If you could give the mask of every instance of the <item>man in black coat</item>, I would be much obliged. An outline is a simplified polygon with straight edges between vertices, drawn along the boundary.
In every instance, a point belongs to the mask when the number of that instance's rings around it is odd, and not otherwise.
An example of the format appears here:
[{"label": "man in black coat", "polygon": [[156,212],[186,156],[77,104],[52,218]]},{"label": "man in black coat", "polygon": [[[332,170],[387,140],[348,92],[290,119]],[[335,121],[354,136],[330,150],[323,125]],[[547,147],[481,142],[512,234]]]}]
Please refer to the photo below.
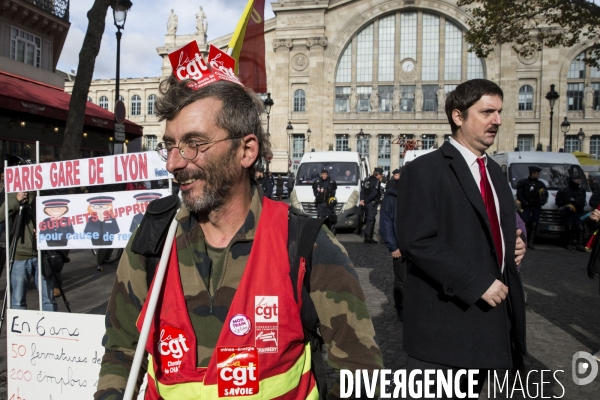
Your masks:
[{"label": "man in black coat", "polygon": [[404,283],[406,279],[406,263],[402,260],[400,251],[398,246],[397,239],[395,222],[396,218],[397,186],[400,176],[400,170],[397,169],[392,172],[392,178],[388,181],[381,206],[379,223],[380,223],[379,233],[393,259],[394,287],[393,291],[395,306],[397,313],[397,317],[401,322],[403,319],[403,311]]},{"label": "man in black coat", "polygon": [[[525,253],[525,243],[518,237],[513,196],[499,165],[484,154],[494,142],[501,120],[503,92],[496,84],[488,80],[476,79],[459,84],[447,97],[445,108],[452,131],[452,137],[438,150],[417,158],[403,169],[398,191],[396,228],[400,250],[408,263],[404,303],[404,349],[408,354],[408,369],[435,369],[439,371],[466,369],[479,369],[476,390],[480,391],[489,369],[512,369],[526,353],[524,293],[517,267]],[[468,384],[465,378],[460,386]]]},{"label": "man in black coat", "polygon": [[378,167],[374,169],[373,175],[368,178],[363,184],[360,195],[360,205],[364,207],[366,218],[366,222],[364,230],[364,242],[373,244],[374,243],[379,243],[373,239],[373,235],[377,211],[378,206],[381,198],[381,181],[383,172],[382,168]]},{"label": "man in black coat", "polygon": [[584,208],[586,204],[586,192],[584,188],[580,187],[581,179],[576,176],[570,176],[567,187],[560,189],[557,193],[555,199],[555,203],[559,210],[565,225],[566,247],[569,250],[577,250],[585,253],[584,240],[584,227],[581,218],[584,212]]},{"label": "man in black coat", "polygon": [[317,210],[317,214],[319,218],[326,218],[330,216],[333,210],[330,206],[330,199],[335,197],[337,188],[336,182],[329,177],[328,171],[325,167],[321,172],[321,177],[315,180],[312,187]]},{"label": "man in black coat", "polygon": [[544,183],[539,179],[541,168],[534,166],[529,166],[529,177],[521,180],[517,184],[517,199],[521,204],[523,210],[520,215],[527,228],[527,238],[528,240],[527,247],[531,249],[535,249],[534,244],[534,239],[541,213],[542,206],[545,205],[548,199],[548,192]]}]

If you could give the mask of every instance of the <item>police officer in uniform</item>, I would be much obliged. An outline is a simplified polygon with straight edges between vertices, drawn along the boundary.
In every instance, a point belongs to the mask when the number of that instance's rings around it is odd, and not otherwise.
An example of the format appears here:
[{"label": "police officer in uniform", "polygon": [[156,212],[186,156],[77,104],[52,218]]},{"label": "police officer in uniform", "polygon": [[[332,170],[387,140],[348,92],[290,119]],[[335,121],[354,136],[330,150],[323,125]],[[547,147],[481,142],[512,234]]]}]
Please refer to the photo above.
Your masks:
[{"label": "police officer in uniform", "polygon": [[317,209],[317,214],[319,218],[328,218],[331,214],[333,210],[330,206],[330,200],[335,197],[337,186],[336,182],[329,177],[328,171],[325,167],[321,172],[321,177],[315,180],[312,187],[315,198],[315,201]]},{"label": "police officer in uniform", "polygon": [[586,193],[584,188],[580,187],[581,179],[575,176],[571,176],[567,187],[559,190],[556,195],[555,204],[559,209],[560,213],[563,218],[565,226],[566,242],[567,240],[566,248],[569,250],[577,249],[578,251],[585,252],[584,242],[584,226],[581,220],[586,202]]},{"label": "police officer in uniform", "polygon": [[272,179],[264,174],[264,168],[262,167],[257,168],[255,177],[257,182],[261,187],[265,196],[270,199],[272,195],[273,189],[274,184]]},{"label": "police officer in uniform", "polygon": [[544,183],[539,179],[541,168],[534,166],[529,166],[529,177],[521,180],[517,184],[517,200],[521,203],[522,211],[520,214],[521,218],[526,225],[528,242],[527,245],[529,249],[535,249],[534,244],[534,239],[538,223],[541,213],[541,209],[548,199],[548,192]]},{"label": "police officer in uniform", "polygon": [[372,176],[369,177],[363,184],[360,195],[360,205],[364,207],[366,215],[366,224],[364,230],[364,243],[377,243],[377,241],[373,239],[374,226],[377,212],[377,207],[381,198],[381,181],[383,172],[383,168],[375,168]]},{"label": "police officer in uniform", "polygon": [[43,220],[46,229],[40,230],[40,234],[49,235],[44,237],[49,247],[67,246],[68,242],[67,234],[72,235],[74,231],[67,218],[63,217],[69,210],[68,205],[71,200],[63,199],[52,199],[41,202],[44,206],[44,213],[50,217]]}]

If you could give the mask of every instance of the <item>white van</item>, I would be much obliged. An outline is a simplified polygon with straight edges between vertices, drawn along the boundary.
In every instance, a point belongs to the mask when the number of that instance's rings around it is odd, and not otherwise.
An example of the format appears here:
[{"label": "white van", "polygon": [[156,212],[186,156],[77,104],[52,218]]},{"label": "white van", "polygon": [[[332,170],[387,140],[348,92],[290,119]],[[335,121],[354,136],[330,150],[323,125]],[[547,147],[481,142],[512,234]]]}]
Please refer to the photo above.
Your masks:
[{"label": "white van", "polygon": [[406,166],[409,162],[413,161],[420,156],[421,156],[436,150],[435,148],[429,148],[431,149],[419,150],[409,150],[405,153],[402,166]]},{"label": "white van", "polygon": [[[295,214],[311,217],[317,217],[317,211],[312,186],[315,180],[320,177],[321,170],[325,168],[329,171],[328,176],[338,184],[336,194],[337,204],[334,211],[337,217],[336,228],[359,228],[360,209],[359,205],[362,182],[369,177],[370,169],[368,158],[361,157],[359,152],[329,151],[327,152],[308,152],[303,155],[297,172],[294,188],[290,196],[290,211]],[[350,171],[351,181],[345,180],[346,171]]]},{"label": "white van", "polygon": [[[500,165],[505,174],[515,197],[517,182],[529,176],[529,166],[536,166],[542,169],[539,179],[546,185],[549,195],[547,203],[543,206],[538,226],[538,231],[544,233],[559,233],[565,230],[558,208],[555,204],[555,199],[557,191],[567,186],[570,177],[580,177],[582,186],[587,191],[586,200],[588,204],[592,193],[578,160],[572,153],[563,153],[530,151],[528,152],[509,152],[490,155],[490,157]],[[590,210],[588,205],[585,210]]]}]

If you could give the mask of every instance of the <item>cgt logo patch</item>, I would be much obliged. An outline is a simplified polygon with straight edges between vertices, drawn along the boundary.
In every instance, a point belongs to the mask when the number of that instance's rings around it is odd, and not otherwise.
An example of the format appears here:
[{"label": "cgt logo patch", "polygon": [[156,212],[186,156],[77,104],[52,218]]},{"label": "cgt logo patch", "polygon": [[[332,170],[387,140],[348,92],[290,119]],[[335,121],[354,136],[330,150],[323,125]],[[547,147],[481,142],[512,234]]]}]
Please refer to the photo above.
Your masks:
[{"label": "cgt logo patch", "polygon": [[178,328],[170,326],[164,326],[161,330],[158,345],[162,369],[165,374],[177,373],[181,368],[182,358],[189,350],[184,332]]},{"label": "cgt logo patch", "polygon": [[217,347],[218,397],[244,396],[254,395],[259,392],[258,353],[254,346],[236,347]]},{"label": "cgt logo patch", "polygon": [[278,317],[279,311],[278,296],[255,296],[255,345],[259,353],[278,353]]}]

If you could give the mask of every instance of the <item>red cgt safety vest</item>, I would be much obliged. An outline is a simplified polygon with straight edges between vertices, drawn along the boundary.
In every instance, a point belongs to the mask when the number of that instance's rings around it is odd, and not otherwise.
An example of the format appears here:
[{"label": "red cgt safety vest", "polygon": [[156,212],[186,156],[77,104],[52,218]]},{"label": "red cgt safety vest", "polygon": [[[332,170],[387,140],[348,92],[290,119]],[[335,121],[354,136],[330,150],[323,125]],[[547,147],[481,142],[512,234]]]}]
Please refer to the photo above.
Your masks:
[{"label": "red cgt safety vest", "polygon": [[[310,344],[306,344],[300,317],[300,311],[295,299],[289,275],[290,270],[287,247],[288,206],[265,198],[263,202],[263,208],[250,255],[212,356],[207,367],[197,367],[196,338],[187,310],[182,287],[175,239],[171,252],[164,282],[158,302],[160,306],[153,319],[146,348],[149,354],[148,383],[145,399],[215,399],[220,397],[246,399],[318,399],[318,392],[311,368]],[[144,304],[137,325],[140,330],[148,304]]]}]

